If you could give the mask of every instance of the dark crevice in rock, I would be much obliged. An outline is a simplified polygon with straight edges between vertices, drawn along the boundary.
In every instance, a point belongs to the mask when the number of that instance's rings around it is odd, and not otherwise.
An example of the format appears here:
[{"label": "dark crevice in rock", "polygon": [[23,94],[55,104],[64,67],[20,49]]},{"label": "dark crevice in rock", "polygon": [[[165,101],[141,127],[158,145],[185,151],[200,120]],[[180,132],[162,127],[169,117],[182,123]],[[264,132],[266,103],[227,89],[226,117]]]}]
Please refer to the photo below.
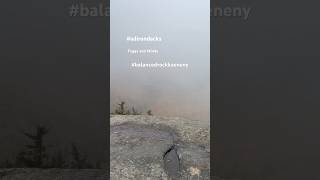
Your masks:
[{"label": "dark crevice in rock", "polygon": [[170,152],[175,149],[175,145],[173,145],[164,153],[163,158],[164,160],[165,158],[169,152]]},{"label": "dark crevice in rock", "polygon": [[164,163],[164,167],[167,174],[172,180],[178,180],[180,177],[180,161],[179,157],[177,153],[176,147],[177,146],[173,145],[164,153],[163,157]]}]

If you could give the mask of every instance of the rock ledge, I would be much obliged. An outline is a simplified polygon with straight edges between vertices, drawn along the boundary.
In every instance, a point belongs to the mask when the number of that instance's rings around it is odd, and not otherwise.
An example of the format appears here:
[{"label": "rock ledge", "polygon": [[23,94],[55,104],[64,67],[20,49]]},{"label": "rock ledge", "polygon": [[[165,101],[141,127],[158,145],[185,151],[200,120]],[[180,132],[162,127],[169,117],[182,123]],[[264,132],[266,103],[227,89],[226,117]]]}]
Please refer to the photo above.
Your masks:
[{"label": "rock ledge", "polygon": [[163,180],[170,179],[175,180],[185,179],[210,180],[209,172],[210,166],[210,148],[209,125],[200,124],[199,122],[183,118],[173,117],[165,117],[138,115],[112,115],[110,119],[110,150],[111,180],[133,180],[137,179],[146,180]]}]

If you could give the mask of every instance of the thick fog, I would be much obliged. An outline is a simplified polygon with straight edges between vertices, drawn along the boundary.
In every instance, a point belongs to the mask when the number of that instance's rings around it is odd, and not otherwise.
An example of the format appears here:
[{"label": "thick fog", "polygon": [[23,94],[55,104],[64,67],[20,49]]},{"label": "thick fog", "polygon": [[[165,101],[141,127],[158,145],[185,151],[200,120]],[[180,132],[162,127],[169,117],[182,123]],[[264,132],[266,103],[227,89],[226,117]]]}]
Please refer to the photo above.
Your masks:
[{"label": "thick fog", "polygon": [[[320,93],[319,79],[320,75],[319,46],[316,45],[319,39],[319,21],[315,20],[320,16],[317,3],[303,3],[303,9],[300,1],[262,1],[250,3],[246,1],[237,1],[240,5],[253,7],[248,21],[227,17],[214,19],[214,34],[212,44],[215,48],[214,97],[214,166],[216,175],[244,180],[281,180],[320,179],[318,169],[320,160],[319,123],[320,115],[319,111]],[[226,2],[217,2],[213,5],[231,5]]]},{"label": "thick fog", "polygon": [[[145,112],[150,109],[154,114],[166,116],[180,116],[209,122],[210,104],[209,106],[210,91],[210,79],[209,75],[210,71],[210,17],[209,0],[203,0],[199,1],[191,0],[177,0],[173,1],[169,0],[156,1],[142,0],[135,1],[125,0],[111,0],[111,7],[111,110],[116,109],[116,104],[122,101],[126,101],[129,107],[134,106],[139,112]],[[189,63],[188,69],[141,69],[128,67],[130,62],[142,62],[147,63],[159,62],[182,63]],[[162,38],[162,42],[126,43],[126,37],[135,35],[158,36]],[[160,54],[154,55],[128,55],[127,49],[158,49]]]},{"label": "thick fog", "polygon": [[14,2],[5,2],[3,12],[8,15],[2,22],[1,31],[0,94],[0,164],[5,160],[14,160],[18,152],[32,142],[22,134],[23,130],[34,134],[36,125],[42,124],[49,128],[49,132],[45,139],[44,143],[49,146],[48,150],[60,150],[70,154],[71,143],[77,144],[81,153],[87,153],[89,159],[102,160],[106,157],[106,139],[105,127],[107,120],[107,69],[108,57],[106,53],[107,39],[106,23],[104,18],[97,18],[69,17],[68,10],[69,4],[64,1],[47,1],[33,0],[29,2],[20,2],[18,7]]}]

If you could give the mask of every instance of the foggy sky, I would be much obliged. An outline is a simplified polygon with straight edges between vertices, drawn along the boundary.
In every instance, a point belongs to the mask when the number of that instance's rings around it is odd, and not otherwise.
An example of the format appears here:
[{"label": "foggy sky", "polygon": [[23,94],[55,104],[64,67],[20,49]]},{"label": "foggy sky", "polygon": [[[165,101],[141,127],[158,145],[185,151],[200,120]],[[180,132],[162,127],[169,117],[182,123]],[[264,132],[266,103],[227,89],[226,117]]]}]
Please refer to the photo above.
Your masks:
[{"label": "foggy sky", "polygon": [[[209,0],[203,0],[199,1],[193,0],[170,0],[158,1],[140,0],[136,1],[124,0],[111,0],[111,75],[111,108],[114,109],[116,104],[121,101],[125,101],[139,110],[145,113],[150,108],[156,115],[173,116],[181,116],[209,122],[210,107],[209,103],[210,93],[210,79],[209,75],[210,71],[210,17]],[[137,62],[147,63],[160,62],[183,63],[188,63],[189,67],[187,70],[183,69],[129,69],[129,62]],[[164,40],[160,43],[158,42],[150,43],[130,43],[126,42],[126,36],[143,35],[160,36]],[[160,50],[158,55],[127,55],[127,48],[134,49],[152,48]]]}]

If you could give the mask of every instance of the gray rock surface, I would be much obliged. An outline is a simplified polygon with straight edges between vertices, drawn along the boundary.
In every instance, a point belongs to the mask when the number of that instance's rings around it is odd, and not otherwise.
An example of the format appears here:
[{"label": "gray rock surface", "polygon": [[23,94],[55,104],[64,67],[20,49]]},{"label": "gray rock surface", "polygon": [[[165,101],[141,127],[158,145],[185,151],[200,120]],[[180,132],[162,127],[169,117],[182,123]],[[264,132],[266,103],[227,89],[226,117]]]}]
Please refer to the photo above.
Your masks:
[{"label": "gray rock surface", "polygon": [[209,172],[210,166],[210,147],[209,124],[202,124],[198,121],[174,117],[163,117],[139,115],[112,115],[110,119],[111,130],[110,145],[110,161],[111,180],[172,180],[194,180],[210,180]]}]

